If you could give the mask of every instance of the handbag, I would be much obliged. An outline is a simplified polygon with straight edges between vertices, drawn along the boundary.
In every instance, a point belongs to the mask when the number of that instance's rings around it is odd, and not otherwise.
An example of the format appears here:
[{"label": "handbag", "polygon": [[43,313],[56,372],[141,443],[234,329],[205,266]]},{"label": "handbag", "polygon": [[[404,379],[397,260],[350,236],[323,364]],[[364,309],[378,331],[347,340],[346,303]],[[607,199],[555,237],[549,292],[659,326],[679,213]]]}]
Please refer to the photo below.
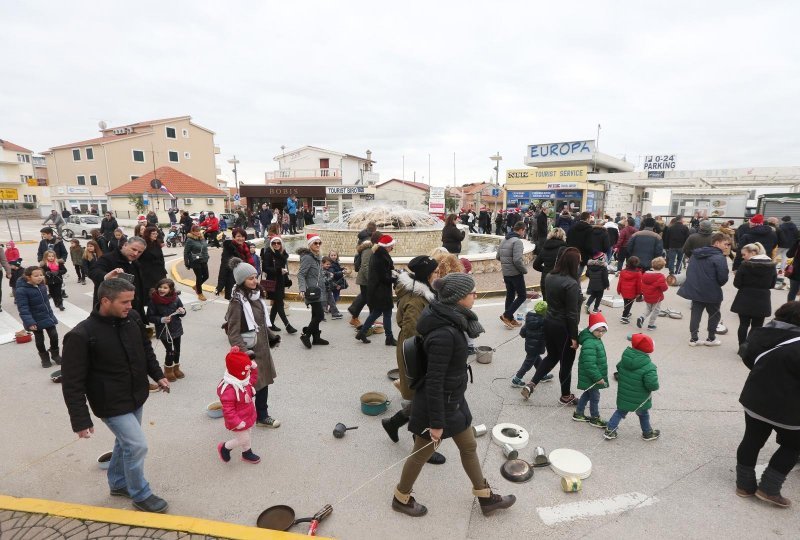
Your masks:
[{"label": "handbag", "polygon": [[257,336],[257,331],[251,330],[252,331],[242,332],[240,335],[244,342],[246,349],[250,350],[254,349],[258,341]]},{"label": "handbag", "polygon": [[785,268],[783,273],[785,278],[791,278],[794,274],[794,260],[792,260],[792,263],[788,264]]},{"label": "handbag", "polygon": [[263,290],[267,292],[275,292],[277,285],[277,280],[263,279],[260,283]]}]

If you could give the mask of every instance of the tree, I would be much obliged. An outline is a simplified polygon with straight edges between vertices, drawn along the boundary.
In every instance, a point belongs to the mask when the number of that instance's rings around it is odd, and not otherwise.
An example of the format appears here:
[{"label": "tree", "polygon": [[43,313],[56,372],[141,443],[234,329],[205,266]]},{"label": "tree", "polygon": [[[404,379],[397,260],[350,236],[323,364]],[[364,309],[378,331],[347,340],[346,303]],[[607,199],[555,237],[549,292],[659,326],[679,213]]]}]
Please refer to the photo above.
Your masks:
[{"label": "tree", "polygon": [[129,204],[135,207],[137,212],[142,213],[146,210],[146,206],[144,203],[143,197],[140,195],[129,195],[128,198]]},{"label": "tree", "polygon": [[445,207],[447,211],[451,212],[455,212],[458,207],[460,203],[460,198],[447,196],[445,198]]}]

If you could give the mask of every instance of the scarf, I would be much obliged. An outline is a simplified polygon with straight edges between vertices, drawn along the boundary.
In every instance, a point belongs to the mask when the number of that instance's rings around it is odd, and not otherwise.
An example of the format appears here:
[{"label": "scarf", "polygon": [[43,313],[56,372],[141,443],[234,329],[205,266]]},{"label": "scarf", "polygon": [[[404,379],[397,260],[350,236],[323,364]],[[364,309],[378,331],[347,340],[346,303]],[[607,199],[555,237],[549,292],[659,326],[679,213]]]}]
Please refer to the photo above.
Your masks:
[{"label": "scarf", "polygon": [[246,379],[241,380],[233,376],[229,372],[225,371],[221,380],[218,386],[218,391],[221,395],[229,386],[233,388],[235,392],[236,401],[243,401],[246,403],[250,403],[250,394],[247,387],[251,387],[249,380],[249,375]]},{"label": "scarf", "polygon": [[235,242],[233,242],[239,256],[243,261],[249,264],[253,265],[255,264],[248,244],[246,243],[238,244]]},{"label": "scarf", "polygon": [[451,305],[441,303],[437,301],[430,304],[430,307],[433,312],[453,323],[458,329],[467,334],[470,338],[475,339],[485,330],[480,323],[476,314],[471,310],[457,304]]},{"label": "scarf", "polygon": [[163,305],[168,305],[176,301],[178,295],[174,294],[162,296],[156,291],[151,295],[151,299],[154,304]]},{"label": "scarf", "polygon": [[261,296],[260,290],[256,289],[247,296],[247,299],[241,291],[234,294],[238,299],[242,305],[248,329],[258,332],[260,327],[256,322],[250,301],[260,301],[265,315],[265,319],[264,323],[266,324],[266,318],[269,311],[267,303]]}]

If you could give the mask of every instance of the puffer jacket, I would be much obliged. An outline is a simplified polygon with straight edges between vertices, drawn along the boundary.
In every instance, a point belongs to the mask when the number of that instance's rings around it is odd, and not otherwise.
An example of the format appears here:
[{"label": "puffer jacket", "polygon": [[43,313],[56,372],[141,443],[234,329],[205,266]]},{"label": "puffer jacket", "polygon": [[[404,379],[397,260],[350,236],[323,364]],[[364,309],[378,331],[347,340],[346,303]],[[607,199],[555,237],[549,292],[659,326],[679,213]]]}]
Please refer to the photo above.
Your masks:
[{"label": "puffer jacket", "polygon": [[536,257],[533,263],[533,269],[542,273],[543,275],[551,272],[558,257],[559,252],[566,247],[566,242],[557,238],[550,238],[543,242],[541,250],[536,254]]},{"label": "puffer jacket", "polygon": [[641,290],[645,303],[654,304],[664,300],[664,292],[669,288],[664,275],[660,271],[650,270],[641,275]]},{"label": "puffer jacket", "polygon": [[592,227],[591,236],[591,243],[592,253],[598,252],[607,253],[610,248],[611,244],[608,228],[601,225],[596,225]]},{"label": "puffer jacket", "polygon": [[[411,273],[403,272],[398,277],[395,292],[397,299],[397,307],[396,320],[399,328],[398,343],[402,344],[406,339],[417,335],[417,323],[425,307],[435,300],[435,294],[427,284],[414,280]],[[396,356],[400,378],[400,390],[403,398],[409,400],[413,398],[414,392],[408,386],[404,368],[402,347],[398,346],[396,350]]]},{"label": "puffer jacket", "polygon": [[[608,376],[607,358],[605,348],[601,340],[593,335],[589,328],[585,328],[578,336],[578,342],[581,346],[579,358],[578,371],[578,381],[577,388],[581,390],[594,389],[603,389],[609,387]],[[602,379],[606,382],[602,385],[594,385]]]},{"label": "puffer jacket", "polygon": [[572,217],[568,215],[558,214],[555,219],[554,226],[556,228],[560,228],[566,232],[564,233],[568,233],[573,225],[573,221]]},{"label": "puffer jacket", "polygon": [[586,273],[589,283],[587,288],[587,292],[600,292],[606,290],[610,285],[608,275],[608,268],[605,260],[605,256],[601,256],[599,259],[590,259],[587,264]]},{"label": "puffer jacket", "polygon": [[370,268],[368,277],[367,294],[367,303],[371,311],[382,311],[391,310],[393,306],[392,292],[394,283],[394,278],[392,274],[394,267],[393,261],[389,252],[384,248],[378,245],[372,248],[373,253],[370,259]]},{"label": "puffer jacket", "polygon": [[[148,320],[155,325],[155,336],[160,339],[167,339],[168,334],[164,327],[168,328],[169,334],[172,338],[178,337],[183,335],[182,317],[186,314],[177,314],[173,315],[178,309],[183,307],[182,302],[177,294],[170,298],[168,303],[161,303],[157,297],[159,292],[154,292],[150,297],[149,304],[147,310]],[[161,319],[168,316],[172,317],[168,324],[163,323]]]},{"label": "puffer jacket", "polygon": [[618,374],[617,409],[629,412],[648,410],[652,407],[652,397],[648,398],[649,394],[659,389],[659,384],[656,365],[652,362],[648,354],[628,346],[623,353],[621,360],[616,366]]},{"label": "puffer jacket", "polygon": [[467,341],[465,335],[456,325],[456,317],[464,317],[453,310],[447,317],[427,306],[417,322],[417,332],[423,337],[423,347],[428,359],[427,372],[424,379],[416,390],[412,404],[411,416],[408,429],[416,435],[429,439],[429,435],[423,432],[426,428],[443,429],[443,438],[448,438],[458,434],[471,426],[472,416],[465,397],[468,382],[467,351]]},{"label": "puffer jacket", "polygon": [[593,255],[592,246],[592,242],[593,226],[587,222],[579,220],[570,227],[566,237],[566,242],[568,246],[575,247],[581,251],[581,262],[584,266]]},{"label": "puffer jacket", "polygon": [[798,229],[795,223],[789,221],[780,223],[779,229],[782,233],[782,240],[778,247],[785,249],[788,249],[793,247],[798,238]]},{"label": "puffer jacket", "polygon": [[[321,295],[318,301],[325,305],[327,298],[327,294],[324,277],[321,266],[321,255],[318,256],[313,254],[309,248],[299,248],[296,253],[300,256],[300,267],[297,274],[298,280],[299,291],[304,293],[310,287],[319,287],[321,290]],[[307,298],[305,302],[307,306],[311,303]]]},{"label": "puffer jacket", "polygon": [[695,250],[686,272],[686,279],[679,289],[677,295],[687,299],[707,303],[721,303],[723,299],[722,286],[728,282],[729,272],[727,264],[727,259],[719,248],[712,246],[707,246]]},{"label": "puffer jacket", "polygon": [[544,354],[546,346],[544,326],[545,317],[534,312],[534,311],[530,311],[526,314],[525,323],[520,329],[519,335],[525,339],[525,347],[526,355],[529,357]]},{"label": "puffer jacket", "polygon": [[642,291],[642,273],[637,269],[630,269],[626,268],[619,273],[617,287],[617,293],[621,295],[623,299],[632,299],[638,296]]},{"label": "puffer jacket", "polygon": [[651,266],[652,259],[659,257],[663,254],[663,243],[661,237],[650,228],[647,228],[634,234],[631,238],[628,244],[627,249],[629,255],[638,257],[640,261],[640,267],[648,270]]},{"label": "puffer jacket", "polygon": [[550,273],[547,277],[546,290],[546,299],[548,306],[546,319],[560,322],[566,325],[570,339],[578,339],[579,309],[582,299],[580,286],[577,281],[568,275]]},{"label": "puffer jacket", "polygon": [[37,286],[27,282],[23,276],[17,282],[15,290],[15,298],[19,314],[25,329],[30,329],[34,324],[40,330],[56,326],[58,322],[51,307],[47,287],[43,283]]},{"label": "puffer jacket", "polygon": [[496,256],[496,260],[499,260],[501,264],[501,272],[504,277],[509,277],[527,274],[527,270],[523,263],[523,243],[520,236],[517,233],[513,232],[508,234],[499,246]]},{"label": "puffer jacket", "polygon": [[743,362],[751,370],[742,390],[739,400],[747,412],[757,415],[769,422],[796,429],[800,426],[800,340],[783,346],[758,358],[762,354],[791,339],[800,338],[800,327],[780,321],[774,320],[759,328],[753,328],[748,336],[746,345],[743,349]]},{"label": "puffer jacket", "polygon": [[733,284],[738,290],[731,307],[732,312],[753,317],[768,317],[771,313],[771,289],[775,286],[777,279],[776,264],[766,255],[757,255],[742,263],[735,275]]},{"label": "puffer jacket", "polygon": [[442,241],[442,246],[451,253],[456,254],[460,253],[462,248],[461,242],[465,239],[465,231],[460,230],[456,225],[445,225],[442,231],[441,237]]},{"label": "puffer jacket", "polygon": [[[223,415],[226,429],[233,431],[244,431],[251,428],[255,423],[257,416],[254,401],[255,391],[255,387],[258,377],[258,368],[251,368],[250,375],[249,384],[244,387],[244,395],[237,396],[237,390],[232,386],[228,385],[223,388],[223,383],[221,382],[217,389],[217,394],[222,405]],[[238,428],[241,422],[245,422],[243,428]]]},{"label": "puffer jacket", "polygon": [[[778,238],[776,232],[772,227],[766,224],[751,227],[742,235],[739,244],[740,248],[748,244],[757,242],[761,243],[764,248],[767,255],[772,257],[772,252],[778,244]],[[733,265],[733,269],[737,270],[743,259],[740,251],[737,255]]]},{"label": "puffer jacket", "polygon": [[357,248],[357,253],[361,253],[361,263],[356,280],[356,284],[360,286],[365,286],[368,284],[368,280],[370,261],[372,254],[372,242],[363,242]]}]

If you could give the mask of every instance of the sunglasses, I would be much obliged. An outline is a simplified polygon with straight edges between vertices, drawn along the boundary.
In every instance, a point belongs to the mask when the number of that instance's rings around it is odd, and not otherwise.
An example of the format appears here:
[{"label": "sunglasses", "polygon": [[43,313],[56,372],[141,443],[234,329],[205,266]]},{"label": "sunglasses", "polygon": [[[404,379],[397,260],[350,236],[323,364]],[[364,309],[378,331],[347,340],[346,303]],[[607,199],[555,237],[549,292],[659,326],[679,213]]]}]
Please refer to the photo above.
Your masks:
[{"label": "sunglasses", "polygon": [[321,245],[322,242],[320,241],[316,241],[311,244],[313,245]]}]

